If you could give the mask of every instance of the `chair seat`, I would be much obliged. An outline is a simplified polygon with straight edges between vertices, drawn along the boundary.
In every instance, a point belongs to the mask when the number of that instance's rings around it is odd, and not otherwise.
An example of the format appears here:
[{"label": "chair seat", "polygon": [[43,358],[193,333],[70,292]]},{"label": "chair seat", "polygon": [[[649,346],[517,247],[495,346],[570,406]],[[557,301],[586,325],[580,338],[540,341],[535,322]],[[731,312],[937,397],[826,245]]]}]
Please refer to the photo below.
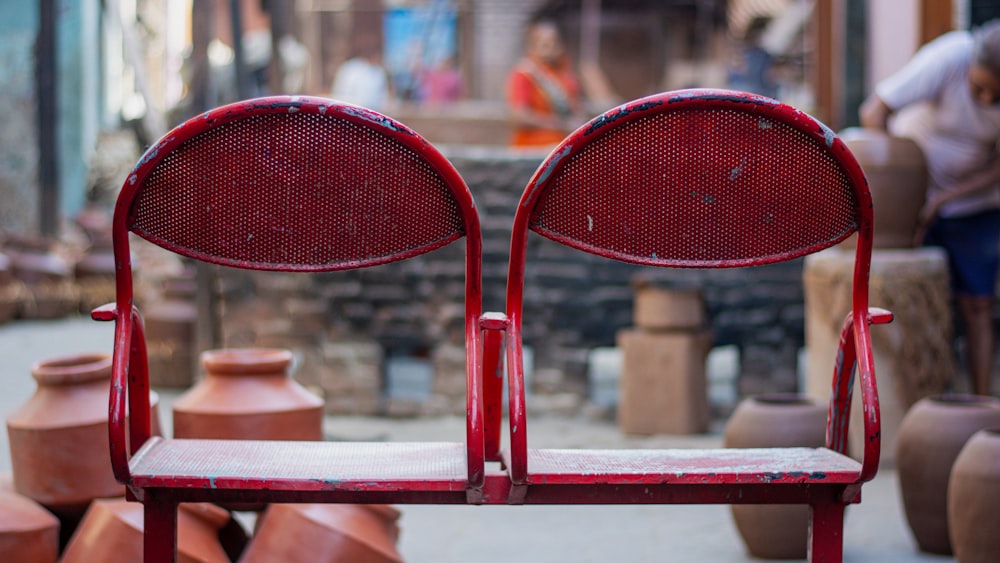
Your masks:
[{"label": "chair seat", "polygon": [[380,442],[315,442],[174,439],[152,438],[131,458],[132,486],[139,487],[290,490],[302,492],[347,490],[352,491],[464,491],[467,483],[466,450],[463,443],[434,442],[408,443]]},{"label": "chair seat", "polygon": [[[563,449],[528,449],[528,485],[570,485],[585,484],[630,485],[690,484],[754,484],[801,483],[846,484],[857,482],[862,465],[853,459],[826,448],[776,448],[720,449],[680,449],[646,450],[613,449],[595,450]],[[506,450],[501,454],[506,467],[511,467],[510,450]]]}]

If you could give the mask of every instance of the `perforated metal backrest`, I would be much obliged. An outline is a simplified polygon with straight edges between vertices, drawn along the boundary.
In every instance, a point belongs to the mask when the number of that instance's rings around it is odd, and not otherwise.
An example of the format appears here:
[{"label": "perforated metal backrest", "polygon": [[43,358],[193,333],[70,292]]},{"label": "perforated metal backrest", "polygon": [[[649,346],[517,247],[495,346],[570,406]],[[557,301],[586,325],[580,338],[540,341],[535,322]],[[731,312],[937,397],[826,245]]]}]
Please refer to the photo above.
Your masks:
[{"label": "perforated metal backrest", "polygon": [[605,113],[564,141],[539,169],[526,190],[519,209],[531,229],[551,239],[585,251],[633,263],[686,267],[728,267],[767,263],[794,258],[838,243],[870,219],[870,198],[863,175],[850,153],[828,128],[795,109],[761,97],[725,91],[697,90],[663,94],[637,101]]},{"label": "perforated metal backrest", "polygon": [[320,98],[283,97],[253,100],[220,108],[179,126],[148,151],[124,187],[118,210],[128,229],[169,250],[204,261],[252,269],[325,271],[369,266],[406,258],[446,245],[479,227],[469,189],[444,157],[416,133],[378,113]]}]

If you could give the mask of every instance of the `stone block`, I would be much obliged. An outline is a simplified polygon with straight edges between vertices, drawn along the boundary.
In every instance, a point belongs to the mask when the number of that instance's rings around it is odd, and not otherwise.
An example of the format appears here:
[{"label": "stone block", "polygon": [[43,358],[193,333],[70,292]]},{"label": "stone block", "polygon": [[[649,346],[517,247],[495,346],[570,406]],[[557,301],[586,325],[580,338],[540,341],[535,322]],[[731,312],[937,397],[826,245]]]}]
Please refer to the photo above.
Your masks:
[{"label": "stone block", "polygon": [[707,331],[656,333],[625,328],[617,333],[618,346],[622,349],[622,369],[618,421],[620,429],[627,434],[651,435],[656,434],[692,434],[705,432],[708,428],[710,414],[707,397],[706,376],[706,357],[712,341]]}]

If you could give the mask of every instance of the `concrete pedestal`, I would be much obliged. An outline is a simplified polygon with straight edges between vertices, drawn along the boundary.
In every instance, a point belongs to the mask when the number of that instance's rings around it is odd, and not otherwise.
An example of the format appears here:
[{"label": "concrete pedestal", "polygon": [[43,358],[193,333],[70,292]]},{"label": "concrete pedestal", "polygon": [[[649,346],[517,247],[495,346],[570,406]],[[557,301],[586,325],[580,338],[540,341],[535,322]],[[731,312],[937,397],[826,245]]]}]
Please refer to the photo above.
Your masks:
[{"label": "concrete pedestal", "polygon": [[[952,348],[952,321],[949,280],[945,252],[937,248],[874,250],[872,259],[869,298],[870,305],[891,310],[896,317],[892,324],[872,326],[872,341],[880,402],[882,433],[882,467],[894,467],[896,440],[899,425],[908,408],[920,398],[944,392],[954,378],[957,370]],[[806,394],[828,402],[831,393],[833,369],[842,323],[851,306],[851,290],[855,252],[839,248],[833,248],[807,257],[804,266],[804,280],[806,315],[806,341],[808,357]],[[863,427],[859,384],[855,383],[849,445],[852,455],[860,456]]]}]

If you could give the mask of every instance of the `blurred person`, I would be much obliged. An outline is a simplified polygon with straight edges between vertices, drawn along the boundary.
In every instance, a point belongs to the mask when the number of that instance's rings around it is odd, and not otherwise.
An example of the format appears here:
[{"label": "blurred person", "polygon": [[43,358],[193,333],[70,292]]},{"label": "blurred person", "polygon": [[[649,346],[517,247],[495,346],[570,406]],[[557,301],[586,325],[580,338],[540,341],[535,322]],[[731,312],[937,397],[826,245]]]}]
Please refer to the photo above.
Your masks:
[{"label": "blurred person", "polygon": [[381,50],[375,37],[367,36],[360,39],[356,55],[342,64],[336,72],[331,95],[335,99],[378,111],[384,111],[391,99],[391,89],[387,71],[382,64]]},{"label": "blurred person", "polygon": [[457,65],[455,54],[444,58],[434,65],[421,73],[420,86],[420,102],[429,105],[440,105],[456,101],[462,98],[464,94],[464,85],[462,77]]},{"label": "blurred person", "polygon": [[585,121],[581,113],[580,88],[566,52],[557,26],[552,22],[543,20],[533,23],[527,31],[524,57],[517,63],[508,78],[507,99],[514,130],[511,142],[512,146],[525,147],[553,146],[563,140],[568,134]]},{"label": "blurred person", "polygon": [[[862,126],[883,130],[911,138],[922,148],[927,162],[929,180],[925,204],[920,214],[915,242],[942,247],[947,251],[952,282],[966,340],[967,365],[975,394],[989,395],[994,343],[992,308],[1000,259],[1000,73],[1000,20],[994,20],[972,31],[956,31],[945,34],[922,47],[903,68],[877,85],[873,94],[866,99],[859,111]],[[896,119],[890,124],[889,117],[906,109],[906,119]]]},{"label": "blurred person", "polygon": [[774,98],[779,96],[779,87],[773,75],[774,57],[761,44],[761,38],[772,20],[770,16],[757,16],[752,19],[744,33],[739,64],[730,74],[730,87],[737,90],[746,91]]}]

